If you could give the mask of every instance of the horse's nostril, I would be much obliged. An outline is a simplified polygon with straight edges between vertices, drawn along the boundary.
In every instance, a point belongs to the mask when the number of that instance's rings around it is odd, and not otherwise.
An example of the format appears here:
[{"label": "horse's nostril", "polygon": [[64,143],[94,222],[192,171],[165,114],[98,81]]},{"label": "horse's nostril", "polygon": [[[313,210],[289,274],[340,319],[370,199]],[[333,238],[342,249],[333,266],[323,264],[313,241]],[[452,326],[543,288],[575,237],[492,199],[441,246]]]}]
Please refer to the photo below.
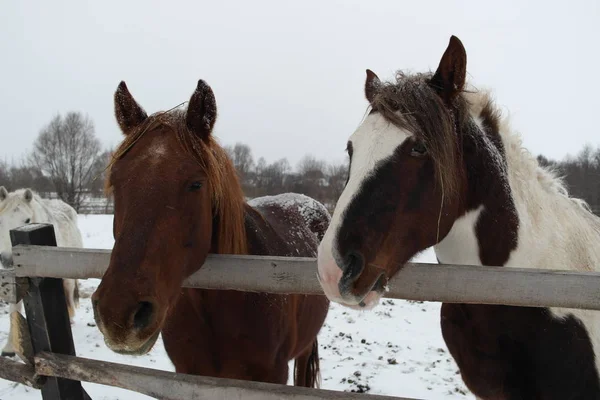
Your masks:
[{"label": "horse's nostril", "polygon": [[144,301],[140,302],[137,310],[134,316],[133,322],[134,328],[138,329],[142,329],[147,327],[151,323],[154,310],[153,304],[149,302]]},{"label": "horse's nostril", "polygon": [[362,273],[364,266],[364,260],[363,256],[359,253],[355,252],[351,252],[347,255],[345,265],[343,271],[343,278],[347,280],[353,281]]}]

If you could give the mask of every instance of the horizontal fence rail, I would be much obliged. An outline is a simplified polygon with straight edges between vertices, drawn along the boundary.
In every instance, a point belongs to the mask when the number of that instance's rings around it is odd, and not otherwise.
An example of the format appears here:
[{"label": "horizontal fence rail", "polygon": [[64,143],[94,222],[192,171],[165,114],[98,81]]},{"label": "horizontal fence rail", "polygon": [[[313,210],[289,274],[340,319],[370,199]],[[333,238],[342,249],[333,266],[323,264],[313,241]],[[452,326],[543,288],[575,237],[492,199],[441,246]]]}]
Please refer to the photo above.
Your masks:
[{"label": "horizontal fence rail", "polygon": [[204,400],[223,399],[234,400],[238,399],[251,400],[332,400],[336,399],[379,400],[415,400],[406,398],[361,394],[290,386],[257,382],[197,376],[119,364],[51,353],[40,353],[35,359],[36,372],[41,375],[72,379],[117,387],[130,390],[156,398],[167,400]]},{"label": "horizontal fence rail", "polygon": [[31,387],[39,389],[41,386],[42,377],[38,376],[31,365],[26,364],[11,360],[11,359],[0,357],[0,370],[1,378],[14,382],[20,383]]},{"label": "horizontal fence rail", "polygon": [[[384,295],[388,298],[455,303],[488,304],[541,307],[555,307],[600,310],[600,273],[513,268],[409,263],[389,282],[389,291]],[[323,294],[316,276],[316,260],[311,258],[298,258],[230,255],[209,255],[203,267],[184,282],[185,287],[277,293]],[[101,278],[109,263],[111,250],[76,249],[38,246],[15,246],[13,250],[16,277]]]},{"label": "horizontal fence rail", "polygon": [[[72,399],[91,400],[81,385],[81,381],[118,387],[163,399],[209,399],[322,400],[339,399],[376,400],[412,400],[404,398],[312,389],[281,385],[189,375],[75,357],[74,348],[60,280],[53,278],[101,278],[110,262],[111,250],[57,248],[52,226],[28,226],[12,232],[14,269],[0,271],[0,299],[11,302],[24,298],[28,319],[15,318],[23,343],[32,345],[18,353],[26,364],[0,358],[0,377],[41,389],[44,400]],[[532,269],[409,263],[391,280],[386,297],[403,299],[457,303],[498,304],[520,306],[574,308],[600,310],[600,273]],[[298,258],[230,255],[209,255],[203,267],[184,282],[184,286],[208,289],[279,293],[323,294],[316,276],[316,259]],[[31,244],[45,244],[49,246],[35,246]]]}]

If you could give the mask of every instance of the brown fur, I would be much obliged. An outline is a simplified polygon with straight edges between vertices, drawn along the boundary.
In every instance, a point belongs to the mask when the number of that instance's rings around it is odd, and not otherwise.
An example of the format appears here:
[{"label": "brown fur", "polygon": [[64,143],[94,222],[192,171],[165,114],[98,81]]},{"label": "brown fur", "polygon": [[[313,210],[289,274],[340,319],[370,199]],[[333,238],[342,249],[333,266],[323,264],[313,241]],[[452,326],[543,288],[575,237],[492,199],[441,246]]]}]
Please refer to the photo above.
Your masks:
[{"label": "brown fur", "polygon": [[[390,122],[410,131],[426,145],[427,153],[415,155],[411,150],[414,140],[407,140],[365,180],[345,210],[334,246],[341,259],[350,254],[360,261],[352,277],[344,282],[345,272],[340,281],[340,295],[362,300],[381,276],[388,280],[417,253],[439,243],[448,233],[457,219],[469,212],[483,207],[474,229],[482,265],[503,266],[517,247],[520,223],[508,180],[506,154],[500,133],[499,114],[489,98],[478,113],[477,123],[469,113],[468,95],[464,94],[466,54],[459,40],[453,37],[435,73],[410,76],[400,73],[396,82],[384,84],[375,81],[372,73],[368,74],[365,92],[373,107],[373,112],[379,112]],[[586,399],[600,400],[600,383],[590,336],[582,322],[571,315],[560,320],[543,308],[458,304],[443,304],[441,311],[442,334],[466,384],[475,395],[484,400],[541,400]],[[376,285],[374,289],[383,291],[383,285]]]},{"label": "brown fur", "polygon": [[[298,211],[275,205],[253,208],[247,205],[233,165],[211,134],[216,118],[216,103],[210,87],[200,80],[186,111],[173,110],[138,119],[145,114],[132,97],[124,84],[120,85],[115,96],[116,115],[125,137],[111,162],[107,188],[113,191],[115,200],[114,246],[109,267],[92,299],[96,319],[108,345],[115,351],[131,354],[142,354],[150,349],[161,331],[167,352],[178,372],[286,384],[289,360],[296,359],[295,380],[298,385],[316,385],[319,372],[317,336],[326,316],[329,304],[325,296],[281,295],[181,288],[182,280],[199,269],[209,253],[315,257],[319,238],[328,226],[329,214],[317,211],[313,220],[307,222]],[[312,239],[294,243],[294,234]]]},{"label": "brown fur", "polygon": [[241,185],[232,183],[233,179],[237,180],[235,169],[223,148],[218,145],[215,138],[211,136],[204,140],[190,133],[184,121],[185,114],[179,110],[166,113],[162,112],[156,114],[144,122],[141,126],[134,128],[133,132],[127,135],[115,152],[107,173],[108,177],[106,187],[108,193],[112,192],[113,186],[110,173],[110,168],[116,161],[124,156],[127,152],[147,131],[162,127],[174,130],[179,143],[191,157],[195,159],[207,173],[207,180],[210,186],[208,190],[212,194],[212,198],[214,211],[221,223],[218,239],[219,247],[218,252],[224,254],[246,254],[247,248],[244,225],[244,197]]},{"label": "brown fur", "polygon": [[[450,198],[456,194],[459,178],[456,174],[456,168],[447,168],[451,165],[456,165],[461,161],[457,159],[457,137],[454,126],[462,122],[455,120],[455,115],[450,113],[440,113],[436,111],[446,107],[442,99],[433,92],[428,84],[432,77],[432,74],[417,74],[409,77],[399,70],[395,83],[382,83],[371,104],[374,111],[380,112],[391,122],[400,128],[410,130],[426,146],[429,156],[434,164],[438,181],[443,189],[444,194]],[[457,109],[461,111],[456,117],[463,119],[466,114],[466,105],[463,99],[456,98]]]}]

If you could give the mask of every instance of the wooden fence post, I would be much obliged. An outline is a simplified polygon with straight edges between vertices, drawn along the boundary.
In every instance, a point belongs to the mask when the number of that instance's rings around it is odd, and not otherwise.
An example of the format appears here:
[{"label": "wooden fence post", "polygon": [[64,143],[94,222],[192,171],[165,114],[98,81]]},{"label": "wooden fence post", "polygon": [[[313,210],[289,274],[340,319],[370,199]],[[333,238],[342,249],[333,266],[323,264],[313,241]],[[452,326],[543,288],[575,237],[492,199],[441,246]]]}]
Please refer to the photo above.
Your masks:
[{"label": "wooden fence post", "polygon": [[[67,309],[62,279],[52,278],[29,278],[29,289],[23,300],[27,317],[27,321],[31,337],[34,353],[47,352],[75,356],[75,351],[71,328]],[[30,224],[10,231],[12,245],[30,245],[57,246],[53,225],[49,224]],[[82,387],[81,382],[62,378],[49,377],[41,388],[43,400],[79,400],[90,399]]]}]

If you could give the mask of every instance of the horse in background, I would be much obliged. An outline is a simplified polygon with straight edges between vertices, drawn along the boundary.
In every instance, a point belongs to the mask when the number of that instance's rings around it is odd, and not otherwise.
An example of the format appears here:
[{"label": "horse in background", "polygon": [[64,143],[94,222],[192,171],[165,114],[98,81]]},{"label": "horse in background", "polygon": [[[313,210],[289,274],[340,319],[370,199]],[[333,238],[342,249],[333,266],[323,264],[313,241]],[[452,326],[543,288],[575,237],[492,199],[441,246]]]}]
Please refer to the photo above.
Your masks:
[{"label": "horse in background", "polygon": [[[30,189],[20,189],[9,193],[4,186],[0,186],[0,251],[2,264],[4,268],[12,267],[12,247],[9,230],[31,223],[48,223],[54,225],[57,246],[64,247],[83,248],[81,233],[77,224],[77,212],[70,206],[59,199],[43,199]],[[78,281],[73,279],[62,279],[69,317],[72,324],[79,301]],[[9,338],[2,351],[2,356],[15,356],[12,340],[16,331],[11,319]],[[17,304],[10,304],[9,309],[10,313],[17,311],[23,314],[23,305],[22,300]]]},{"label": "horse in background", "polygon": [[329,300],[323,295],[288,295],[244,292],[232,290],[205,290],[181,287],[183,280],[201,268],[209,253],[316,257],[319,243],[331,218],[323,205],[303,195],[289,194],[255,199],[247,204],[233,164],[212,134],[217,115],[216,101],[212,89],[200,79],[186,110],[175,109],[148,116],[133,98],[123,81],[115,92],[115,115],[125,138],[115,153],[108,172],[107,186],[114,195],[114,245],[109,266],[92,298],[95,318],[107,346],[117,353],[139,355],[146,353],[152,348],[161,332],[166,350],[177,372],[198,375],[286,384],[288,380],[288,362],[294,359],[294,385],[310,387],[318,386],[319,364],[317,336],[325,320],[329,306]]},{"label": "horse in background", "polygon": [[[581,200],[571,198],[562,182],[524,149],[520,138],[502,118],[489,93],[466,86],[466,51],[460,41],[453,35],[435,73],[398,74],[395,82],[384,83],[368,69],[364,90],[371,110],[347,143],[350,160],[349,180],[337,204],[331,223],[319,248],[318,261],[319,278],[326,294],[333,301],[356,309],[368,309],[376,306],[388,281],[416,254],[432,246],[440,263],[452,264],[561,269],[576,271],[600,271],[600,218],[591,213]],[[443,336],[467,386],[480,400],[533,400],[600,399],[600,311],[465,304],[442,304],[441,323]]]}]

